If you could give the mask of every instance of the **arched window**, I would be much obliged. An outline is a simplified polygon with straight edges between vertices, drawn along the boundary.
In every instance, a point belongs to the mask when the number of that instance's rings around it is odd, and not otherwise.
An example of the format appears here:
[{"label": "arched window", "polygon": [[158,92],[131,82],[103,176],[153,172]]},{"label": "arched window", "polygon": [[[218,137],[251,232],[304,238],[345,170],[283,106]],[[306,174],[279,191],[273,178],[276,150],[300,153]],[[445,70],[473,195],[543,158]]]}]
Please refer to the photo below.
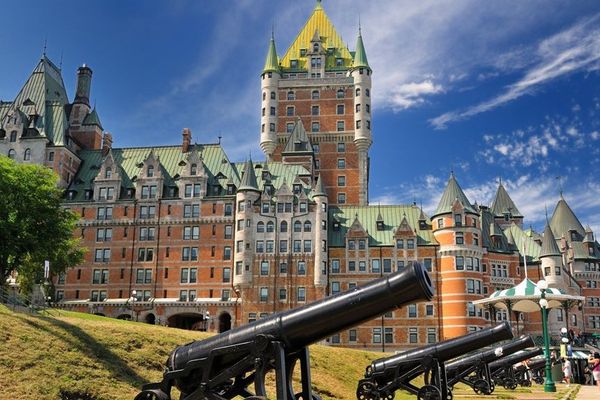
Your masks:
[{"label": "arched window", "polygon": [[302,223],[300,221],[296,221],[294,224],[294,232],[301,232],[302,230]]},{"label": "arched window", "polygon": [[356,97],[359,97],[360,95],[360,88],[357,88],[356,91]]},{"label": "arched window", "polygon": [[16,142],[17,136],[17,131],[12,131],[10,134],[10,142]]},{"label": "arched window", "polygon": [[271,221],[269,221],[266,228],[267,232],[274,232],[274,223]]},{"label": "arched window", "polygon": [[16,153],[14,149],[10,149],[8,152],[8,157],[11,159],[15,159],[16,155]]},{"label": "arched window", "polygon": [[197,164],[193,164],[191,165],[190,174],[192,175],[196,175],[197,173]]},{"label": "arched window", "polygon": [[280,225],[280,232],[287,232],[288,230],[288,223],[286,221],[282,221]]},{"label": "arched window", "polygon": [[265,230],[265,226],[264,222],[260,221],[257,224],[257,232],[259,233],[263,233]]},{"label": "arched window", "polygon": [[105,179],[109,179],[112,178],[112,170],[109,166],[109,168],[106,168],[105,173]]},{"label": "arched window", "polygon": [[275,100],[276,98],[276,93],[273,91],[271,91],[270,95],[271,99]]},{"label": "arched window", "polygon": [[154,175],[154,166],[151,165],[147,167],[147,177],[153,177]]},{"label": "arched window", "polygon": [[28,148],[27,148],[24,153],[24,161],[28,161],[31,160],[31,150]]},{"label": "arched window", "polygon": [[304,231],[307,232],[311,232],[311,228],[312,226],[311,222],[307,220],[306,222],[305,220],[304,227]]}]

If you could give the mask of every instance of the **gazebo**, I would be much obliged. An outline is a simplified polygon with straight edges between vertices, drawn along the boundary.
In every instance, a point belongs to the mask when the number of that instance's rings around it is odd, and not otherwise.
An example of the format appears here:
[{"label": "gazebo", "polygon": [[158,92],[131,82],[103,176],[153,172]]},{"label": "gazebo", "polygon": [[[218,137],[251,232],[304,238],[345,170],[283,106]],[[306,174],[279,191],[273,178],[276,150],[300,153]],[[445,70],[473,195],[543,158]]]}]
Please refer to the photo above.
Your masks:
[{"label": "gazebo", "polygon": [[[527,313],[540,311],[539,301],[542,296],[541,291],[534,282],[527,278],[515,286],[507,289],[495,291],[487,298],[479,300],[473,301],[474,305],[493,307],[497,309],[505,309],[508,311],[509,321],[510,322],[513,311]],[[574,305],[585,300],[584,296],[569,295],[564,290],[555,288],[547,288],[545,291],[545,297],[548,302],[548,309],[556,308],[569,309]]]}]

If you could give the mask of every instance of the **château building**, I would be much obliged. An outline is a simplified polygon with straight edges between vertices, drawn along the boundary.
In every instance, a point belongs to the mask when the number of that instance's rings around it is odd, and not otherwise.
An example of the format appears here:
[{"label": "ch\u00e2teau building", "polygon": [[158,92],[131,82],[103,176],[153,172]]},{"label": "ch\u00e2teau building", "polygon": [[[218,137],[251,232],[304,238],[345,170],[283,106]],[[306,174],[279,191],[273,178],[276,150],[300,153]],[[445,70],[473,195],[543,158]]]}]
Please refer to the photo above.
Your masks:
[{"label": "ch\u00e2teau building", "polygon": [[111,135],[104,131],[97,111],[89,106],[92,69],[84,65],[77,72],[77,89],[72,103],[68,99],[60,69],[44,55],[13,102],[0,102],[0,153],[21,162],[44,164],[60,175],[60,186],[65,189],[64,206],[81,217],[75,234],[87,250],[84,263],[54,278],[56,305],[69,309],[190,329],[221,331],[346,290],[419,261],[429,272],[435,288],[434,300],[402,308],[327,339],[333,345],[388,350],[423,345],[467,333],[502,320],[511,320],[516,331],[540,332],[538,316],[476,307],[472,302],[519,283],[525,276],[534,281],[544,277],[550,285],[587,298],[586,303],[550,312],[551,329],[558,329],[567,323],[578,332],[600,332],[600,248],[591,229],[583,227],[562,195],[542,235],[523,227],[524,218],[501,182],[489,207],[471,203],[451,173],[436,209],[430,216],[415,204],[386,206],[368,204],[369,150],[373,140],[371,110],[371,69],[359,27],[354,50],[348,48],[318,1],[304,26],[283,55],[278,53],[275,38],[271,36],[260,81],[260,142],[264,160],[231,161],[220,143],[193,144],[191,129],[183,129],[180,145],[125,148],[113,148]]}]

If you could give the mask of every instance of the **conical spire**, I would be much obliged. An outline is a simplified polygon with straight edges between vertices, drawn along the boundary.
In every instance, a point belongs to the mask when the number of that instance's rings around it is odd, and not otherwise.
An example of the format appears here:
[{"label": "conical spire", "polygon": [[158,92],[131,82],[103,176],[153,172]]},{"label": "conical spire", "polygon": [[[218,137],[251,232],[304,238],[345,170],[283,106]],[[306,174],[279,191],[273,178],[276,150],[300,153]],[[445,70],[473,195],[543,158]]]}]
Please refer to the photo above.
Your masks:
[{"label": "conical spire", "polygon": [[323,186],[321,175],[319,174],[314,188],[313,189],[313,194],[312,196],[313,198],[319,196],[324,196],[326,197],[327,195]]},{"label": "conical spire", "polygon": [[539,257],[557,256],[561,256],[560,250],[557,244],[553,233],[551,227],[547,224],[544,231],[542,242],[542,247],[541,252]]},{"label": "conical spire", "polygon": [[492,213],[497,217],[501,217],[506,214],[510,214],[514,217],[522,217],[522,216],[511,198],[504,187],[501,181],[500,181],[495,197],[492,204],[491,209]]},{"label": "conical spire", "polygon": [[263,73],[270,72],[279,72],[280,68],[279,67],[278,59],[275,44],[274,35],[272,34],[270,41],[269,48],[265,63],[263,70]]},{"label": "conical spire", "polygon": [[451,213],[454,204],[457,200],[461,203],[465,210],[473,213],[477,214],[477,212],[473,207],[464,193],[460,187],[453,173],[452,173],[449,179],[445,190],[441,198],[437,208],[433,216],[447,213]]},{"label": "conical spire", "polygon": [[366,53],[362,39],[361,30],[359,26],[359,33],[357,38],[356,47],[353,63],[353,68],[370,68],[367,58]]},{"label": "conical spire", "polygon": [[565,200],[561,195],[550,221],[550,225],[555,237],[559,237],[563,236],[570,238],[569,231],[576,231],[581,237],[585,237],[585,231],[582,225],[574,213]]},{"label": "conical spire", "polygon": [[243,191],[250,190],[259,191],[258,187],[257,180],[252,161],[250,158],[246,163],[244,169],[240,184],[239,191]]},{"label": "conical spire", "polygon": [[103,129],[99,117],[96,110],[95,106],[90,113],[86,116],[82,123],[82,125],[94,125],[98,126],[102,131]]}]

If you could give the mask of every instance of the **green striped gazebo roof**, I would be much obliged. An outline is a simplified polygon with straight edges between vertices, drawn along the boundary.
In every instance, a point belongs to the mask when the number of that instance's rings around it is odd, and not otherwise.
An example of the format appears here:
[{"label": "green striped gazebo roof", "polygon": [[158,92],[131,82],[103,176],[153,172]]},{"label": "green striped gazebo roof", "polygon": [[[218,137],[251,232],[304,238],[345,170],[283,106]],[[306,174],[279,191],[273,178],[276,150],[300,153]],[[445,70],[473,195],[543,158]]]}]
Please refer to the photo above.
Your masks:
[{"label": "green striped gazebo roof", "polygon": [[[527,278],[520,283],[512,288],[496,291],[489,296],[491,298],[507,297],[528,296],[534,296],[539,298],[541,295],[541,291],[534,282]],[[553,294],[566,294],[562,289],[548,288],[546,291],[546,295]]]}]

